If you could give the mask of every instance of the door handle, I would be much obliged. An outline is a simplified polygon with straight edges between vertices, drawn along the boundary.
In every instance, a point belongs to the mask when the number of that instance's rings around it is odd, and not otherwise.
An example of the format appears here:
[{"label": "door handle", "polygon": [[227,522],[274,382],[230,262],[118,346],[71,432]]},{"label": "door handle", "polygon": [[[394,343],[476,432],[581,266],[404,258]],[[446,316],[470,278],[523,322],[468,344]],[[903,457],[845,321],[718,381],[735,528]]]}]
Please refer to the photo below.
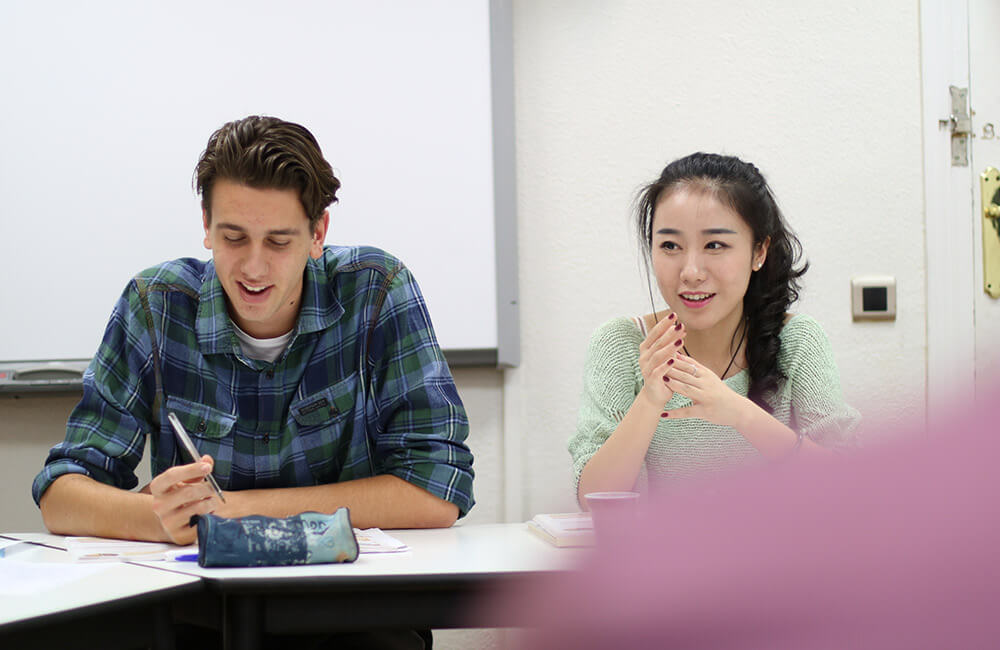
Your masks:
[{"label": "door handle", "polygon": [[984,291],[993,298],[1000,298],[1000,171],[993,167],[989,167],[980,175],[981,185],[982,226],[983,257]]}]

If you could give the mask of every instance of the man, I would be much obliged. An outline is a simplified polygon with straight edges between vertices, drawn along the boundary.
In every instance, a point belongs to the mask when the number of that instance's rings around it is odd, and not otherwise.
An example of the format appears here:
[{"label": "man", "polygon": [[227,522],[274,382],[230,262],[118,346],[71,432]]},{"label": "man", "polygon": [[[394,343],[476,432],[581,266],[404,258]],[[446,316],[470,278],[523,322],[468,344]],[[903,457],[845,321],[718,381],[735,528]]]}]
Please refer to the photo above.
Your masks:
[{"label": "man", "polygon": [[[115,308],[100,347],[84,378],[84,396],[69,418],[66,440],[53,448],[32,489],[46,525],[53,533],[192,543],[191,516],[211,512],[228,518],[254,514],[283,517],[310,510],[328,512],[347,505],[355,527],[447,527],[472,507],[472,456],[465,444],[468,421],[416,283],[407,268],[389,254],[373,248],[323,247],[339,183],[309,130],[272,117],[253,117],[226,124],[212,135],[196,169],[196,187],[201,196],[206,249],[212,249],[212,263],[182,258],[143,271],[130,282]],[[193,464],[185,458],[166,419],[167,412],[175,412],[204,456]],[[154,480],[141,492],[128,491],[138,485],[134,471],[149,440]],[[224,490],[222,502],[204,478],[211,472]]]}]

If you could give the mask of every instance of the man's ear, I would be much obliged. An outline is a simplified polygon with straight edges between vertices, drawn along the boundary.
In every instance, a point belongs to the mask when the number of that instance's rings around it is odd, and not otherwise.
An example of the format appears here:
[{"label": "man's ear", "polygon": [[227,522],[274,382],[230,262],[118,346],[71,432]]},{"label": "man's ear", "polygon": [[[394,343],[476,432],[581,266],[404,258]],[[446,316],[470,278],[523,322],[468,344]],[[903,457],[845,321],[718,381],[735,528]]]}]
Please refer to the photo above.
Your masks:
[{"label": "man's ear", "polygon": [[212,248],[211,242],[209,237],[210,231],[209,218],[206,210],[203,207],[203,226],[205,234],[203,244],[206,249],[211,250]]},{"label": "man's ear", "polygon": [[319,259],[323,254],[323,247],[329,226],[329,211],[326,209],[320,219],[316,221],[312,231],[312,238],[310,248],[310,256],[314,259]]}]

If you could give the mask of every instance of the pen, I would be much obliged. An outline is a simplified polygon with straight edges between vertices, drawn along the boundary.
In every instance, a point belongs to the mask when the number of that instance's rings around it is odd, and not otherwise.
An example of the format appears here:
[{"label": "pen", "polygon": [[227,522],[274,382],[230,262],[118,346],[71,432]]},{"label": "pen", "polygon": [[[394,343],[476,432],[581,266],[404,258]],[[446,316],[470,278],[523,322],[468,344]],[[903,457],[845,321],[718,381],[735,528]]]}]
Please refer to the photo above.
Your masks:
[{"label": "pen", "polygon": [[176,561],[182,561],[197,562],[198,558],[197,552],[192,554],[184,554],[178,555],[173,558]]},{"label": "pen", "polygon": [[[191,458],[192,462],[198,461],[200,457],[197,451],[180,421],[173,412],[168,412],[167,417],[179,441]],[[210,484],[214,491],[224,504],[226,501],[218,484],[211,473],[206,475],[206,479]]]}]

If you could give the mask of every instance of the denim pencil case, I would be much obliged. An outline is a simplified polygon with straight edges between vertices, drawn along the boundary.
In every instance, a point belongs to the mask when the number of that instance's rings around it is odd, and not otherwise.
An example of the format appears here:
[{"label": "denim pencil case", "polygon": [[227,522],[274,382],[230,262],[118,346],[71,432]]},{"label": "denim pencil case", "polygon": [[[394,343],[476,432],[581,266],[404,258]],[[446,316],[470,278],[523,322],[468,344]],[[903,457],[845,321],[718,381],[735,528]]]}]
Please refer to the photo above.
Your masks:
[{"label": "denim pencil case", "polygon": [[348,509],[343,507],[330,514],[307,512],[285,518],[273,518],[257,515],[231,519],[209,514],[198,517],[197,529],[198,543],[198,564],[203,567],[248,567],[353,562],[358,558],[359,548],[351,523]]}]

